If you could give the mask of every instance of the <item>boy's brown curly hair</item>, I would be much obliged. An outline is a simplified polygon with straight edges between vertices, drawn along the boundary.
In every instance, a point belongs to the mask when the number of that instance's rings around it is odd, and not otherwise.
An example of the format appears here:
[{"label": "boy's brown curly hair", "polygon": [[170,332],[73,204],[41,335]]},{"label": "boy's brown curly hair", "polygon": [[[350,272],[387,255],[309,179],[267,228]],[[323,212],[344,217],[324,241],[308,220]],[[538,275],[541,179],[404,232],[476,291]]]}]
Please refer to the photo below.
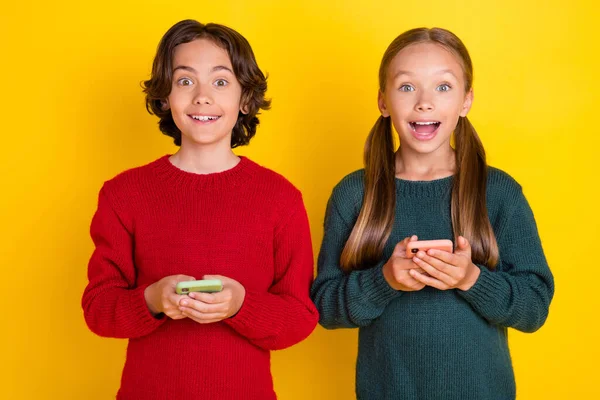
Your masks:
[{"label": "boy's brown curly hair", "polygon": [[221,25],[212,23],[204,24],[194,20],[183,20],[171,27],[160,41],[154,60],[150,79],[143,82],[143,90],[146,95],[146,107],[149,113],[156,115],[160,118],[159,127],[164,134],[173,138],[175,145],[181,146],[181,132],[174,121],[170,110],[162,107],[171,91],[173,70],[172,62],[176,46],[202,38],[209,39],[228,52],[233,67],[233,71],[242,88],[241,105],[247,113],[239,112],[237,122],[232,131],[231,142],[231,148],[243,145],[247,145],[256,132],[256,128],[259,123],[258,115],[260,109],[265,110],[270,108],[270,101],[264,97],[267,87],[266,78],[257,65],[251,46],[243,36],[231,28]]}]

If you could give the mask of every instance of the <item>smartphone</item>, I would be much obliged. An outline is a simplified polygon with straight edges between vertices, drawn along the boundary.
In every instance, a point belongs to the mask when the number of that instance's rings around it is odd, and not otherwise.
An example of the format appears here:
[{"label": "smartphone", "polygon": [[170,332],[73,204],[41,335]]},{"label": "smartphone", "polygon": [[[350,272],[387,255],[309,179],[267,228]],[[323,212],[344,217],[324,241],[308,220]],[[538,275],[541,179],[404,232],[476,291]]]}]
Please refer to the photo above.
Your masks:
[{"label": "smartphone", "polygon": [[222,281],[217,279],[212,280],[207,280],[185,281],[179,282],[176,286],[176,293],[182,295],[187,294],[191,292],[202,292],[209,293],[220,292],[223,288]]},{"label": "smartphone", "polygon": [[444,239],[440,240],[418,241],[413,241],[408,243],[406,249],[406,256],[411,259],[417,252],[421,250],[425,252],[430,249],[434,249],[446,251],[452,253],[453,251],[453,244],[451,240]]}]

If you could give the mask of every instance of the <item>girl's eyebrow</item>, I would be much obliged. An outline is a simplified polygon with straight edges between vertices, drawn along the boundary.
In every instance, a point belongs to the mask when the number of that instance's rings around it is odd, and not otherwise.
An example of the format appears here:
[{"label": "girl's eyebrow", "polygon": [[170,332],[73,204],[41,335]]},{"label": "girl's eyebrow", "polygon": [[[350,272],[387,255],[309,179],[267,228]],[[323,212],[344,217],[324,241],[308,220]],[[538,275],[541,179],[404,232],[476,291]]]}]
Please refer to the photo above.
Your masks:
[{"label": "girl's eyebrow", "polygon": [[[181,66],[178,66],[173,69],[173,73],[174,73],[178,70],[182,70],[190,72],[196,74],[197,72],[194,68],[187,66],[183,65],[179,65]],[[232,74],[234,74],[232,70],[229,67],[221,65],[219,65],[212,68],[211,71],[212,72],[220,71],[224,70],[229,72]]]},{"label": "girl's eyebrow", "polygon": [[[407,76],[415,75],[412,72],[403,70],[400,70],[395,74],[393,79],[395,80],[396,79],[400,76],[403,75],[409,75]],[[435,74],[443,74],[448,73],[454,77],[456,78],[455,74],[453,73],[451,69],[443,69],[435,72],[437,73]]]}]

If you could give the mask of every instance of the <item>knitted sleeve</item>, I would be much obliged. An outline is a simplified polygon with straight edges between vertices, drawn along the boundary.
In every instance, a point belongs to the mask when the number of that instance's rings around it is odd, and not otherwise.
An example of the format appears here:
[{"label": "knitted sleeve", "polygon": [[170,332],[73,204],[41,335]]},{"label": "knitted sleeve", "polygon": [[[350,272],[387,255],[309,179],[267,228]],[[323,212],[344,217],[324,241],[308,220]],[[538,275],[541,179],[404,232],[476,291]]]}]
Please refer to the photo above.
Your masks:
[{"label": "knitted sleeve", "polygon": [[391,288],[386,282],[382,272],[384,261],[369,269],[353,271],[347,274],[341,269],[339,261],[343,249],[352,229],[352,225],[346,221],[351,218],[343,218],[336,203],[336,191],[334,190],[327,207],[324,225],[324,235],[318,259],[318,273],[311,291],[311,296],[320,314],[320,324],[327,329],[360,327],[369,325],[372,321],[380,316],[391,300],[402,294]]},{"label": "knitted sleeve", "polygon": [[148,285],[136,286],[136,270],[133,259],[133,241],[132,232],[124,216],[120,217],[111,203],[107,183],[100,192],[97,210],[92,220],[90,231],[95,248],[88,265],[88,277],[89,281],[82,298],[82,304],[85,320],[90,330],[101,336],[120,338],[136,338],[149,334],[162,324],[167,318],[157,319],[151,314],[147,306],[144,295],[144,290]]},{"label": "knitted sleeve", "polygon": [[507,327],[512,327],[524,332],[534,332],[543,325],[547,317],[550,303],[554,293],[554,283],[553,276],[548,266],[542,247],[533,213],[520,187],[506,201],[513,205],[499,229],[497,238],[501,261],[495,270],[490,271],[486,266],[479,266],[481,273],[475,285],[467,291],[457,291],[461,296],[469,302],[476,311],[491,323]]},{"label": "knitted sleeve", "polygon": [[313,267],[314,263],[308,218],[299,191],[296,198],[292,206],[286,210],[286,216],[274,232],[274,256],[275,274],[272,286],[267,292],[247,290],[242,307],[234,317],[224,320],[225,323],[258,347],[268,350],[282,349],[295,344],[306,338],[314,329],[318,320],[318,314],[308,294],[313,277]]}]

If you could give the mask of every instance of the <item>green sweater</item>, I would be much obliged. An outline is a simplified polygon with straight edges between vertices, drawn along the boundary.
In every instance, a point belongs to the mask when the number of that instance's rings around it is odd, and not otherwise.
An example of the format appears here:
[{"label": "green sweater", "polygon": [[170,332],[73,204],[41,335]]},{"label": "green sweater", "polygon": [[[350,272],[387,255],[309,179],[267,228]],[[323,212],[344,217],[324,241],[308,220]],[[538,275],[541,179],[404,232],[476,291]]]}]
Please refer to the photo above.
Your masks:
[{"label": "green sweater", "polygon": [[311,296],[320,313],[320,323],[327,329],[359,327],[359,345],[356,372],[356,393],[358,399],[369,400],[436,399],[479,400],[515,398],[515,382],[507,340],[507,327],[533,333],[545,323],[554,290],[553,277],[545,259],[533,214],[519,184],[503,171],[489,167],[488,172],[487,199],[488,214],[499,246],[500,259],[495,271],[480,265],[481,273],[475,285],[468,292],[457,289],[443,291],[430,287],[414,292],[396,291],[387,284],[382,274],[382,266],[389,258],[396,243],[416,233],[420,240],[453,239],[450,211],[450,194],[453,177],[430,181],[409,181],[396,179],[396,210],[393,228],[379,264],[370,268],[345,274],[339,267],[340,255],[356,220],[362,203],[364,170],[357,171],[345,177],[334,189],[328,204],[325,220],[323,241],[318,260],[318,273],[311,290]]}]

